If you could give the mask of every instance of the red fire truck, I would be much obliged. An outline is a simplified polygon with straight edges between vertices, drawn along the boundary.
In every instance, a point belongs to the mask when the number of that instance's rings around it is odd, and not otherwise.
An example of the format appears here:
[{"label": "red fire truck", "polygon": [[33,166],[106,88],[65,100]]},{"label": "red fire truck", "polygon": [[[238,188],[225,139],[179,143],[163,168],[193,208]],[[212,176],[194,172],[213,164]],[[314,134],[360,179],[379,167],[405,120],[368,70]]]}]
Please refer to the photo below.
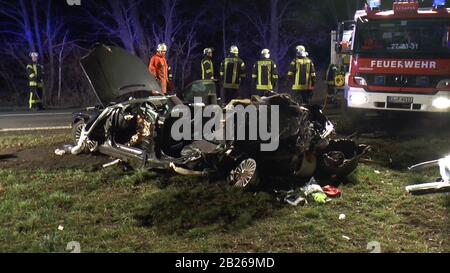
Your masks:
[{"label": "red fire truck", "polygon": [[[378,7],[366,5],[365,10],[356,11],[354,21],[342,23],[338,31],[338,42],[337,51],[341,54],[351,53],[350,67],[346,77],[346,83],[344,96],[348,109],[356,108],[363,109],[431,112],[450,112],[450,43],[449,39],[450,21],[450,9],[440,6],[436,6],[428,8],[419,8],[419,1],[395,1],[392,10],[382,10]],[[349,29],[353,32],[349,41],[344,40]]]}]

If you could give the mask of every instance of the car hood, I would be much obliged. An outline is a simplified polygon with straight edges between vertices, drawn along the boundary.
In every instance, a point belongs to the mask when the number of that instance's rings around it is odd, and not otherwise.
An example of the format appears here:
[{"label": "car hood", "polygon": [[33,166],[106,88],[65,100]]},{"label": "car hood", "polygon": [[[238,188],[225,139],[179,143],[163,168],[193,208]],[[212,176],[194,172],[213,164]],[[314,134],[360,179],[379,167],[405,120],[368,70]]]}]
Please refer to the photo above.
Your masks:
[{"label": "car hood", "polygon": [[121,48],[117,47],[101,45],[96,45],[89,53],[79,61],[96,95],[104,107],[113,102],[117,102],[118,98],[131,94],[139,92],[140,94],[148,92],[149,95],[162,95],[160,86],[152,74],[150,74],[145,64],[136,56],[128,52]]}]

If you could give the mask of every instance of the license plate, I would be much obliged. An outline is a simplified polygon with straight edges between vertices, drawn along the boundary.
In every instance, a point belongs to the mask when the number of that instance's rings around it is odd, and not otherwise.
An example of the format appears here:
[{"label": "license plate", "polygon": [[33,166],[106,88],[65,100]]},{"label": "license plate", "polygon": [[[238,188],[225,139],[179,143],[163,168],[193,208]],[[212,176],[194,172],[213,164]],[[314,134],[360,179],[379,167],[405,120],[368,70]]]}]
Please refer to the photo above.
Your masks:
[{"label": "license plate", "polygon": [[409,97],[393,96],[388,96],[387,98],[387,102],[390,103],[413,103],[413,97]]}]

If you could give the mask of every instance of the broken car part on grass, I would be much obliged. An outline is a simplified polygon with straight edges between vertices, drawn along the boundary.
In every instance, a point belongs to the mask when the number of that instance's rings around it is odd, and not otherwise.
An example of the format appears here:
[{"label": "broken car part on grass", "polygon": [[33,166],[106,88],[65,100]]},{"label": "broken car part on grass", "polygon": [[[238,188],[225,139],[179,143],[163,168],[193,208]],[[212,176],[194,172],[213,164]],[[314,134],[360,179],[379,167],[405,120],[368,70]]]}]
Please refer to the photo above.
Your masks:
[{"label": "broken car part on grass", "polygon": [[434,167],[439,167],[440,175],[439,181],[435,182],[412,185],[406,187],[406,191],[414,195],[419,195],[435,193],[446,193],[450,192],[450,156],[448,156],[443,158],[436,160],[424,162],[409,167],[409,170],[420,170],[429,168]]},{"label": "broken car part on grass", "polygon": [[[75,114],[73,118],[73,136],[75,145],[71,151],[74,155],[83,152],[99,152],[127,162],[138,161],[144,168],[170,170],[183,175],[205,176],[214,179],[225,179],[232,185],[239,187],[246,187],[258,184],[261,177],[293,177],[306,182],[313,176],[324,177],[338,176],[343,177],[351,173],[357,166],[360,157],[368,151],[368,146],[355,144],[352,140],[333,139],[334,128],[330,121],[325,117],[319,107],[298,105],[287,95],[275,95],[268,97],[255,96],[250,99],[233,101],[222,111],[229,111],[226,117],[215,130],[221,130],[225,135],[228,122],[234,121],[231,130],[235,133],[240,130],[245,132],[245,138],[232,140],[212,139],[176,139],[171,135],[172,126],[178,120],[173,114],[178,105],[186,104],[192,109],[195,105],[182,101],[176,96],[166,96],[161,94],[159,86],[156,81],[148,72],[144,64],[135,56],[119,48],[99,45],[81,60],[82,67],[101,105]],[[268,140],[256,139],[249,140],[251,115],[247,115],[239,122],[237,106],[252,107],[259,113],[263,109],[268,109],[268,116],[276,115],[270,109],[277,109],[279,130],[275,136],[279,147],[272,151],[263,151],[259,148]],[[211,89],[201,87],[201,82],[197,82],[196,95],[200,94],[202,89],[209,98],[215,96]],[[260,114],[255,118],[260,120]],[[194,129],[194,119],[192,125]]]}]

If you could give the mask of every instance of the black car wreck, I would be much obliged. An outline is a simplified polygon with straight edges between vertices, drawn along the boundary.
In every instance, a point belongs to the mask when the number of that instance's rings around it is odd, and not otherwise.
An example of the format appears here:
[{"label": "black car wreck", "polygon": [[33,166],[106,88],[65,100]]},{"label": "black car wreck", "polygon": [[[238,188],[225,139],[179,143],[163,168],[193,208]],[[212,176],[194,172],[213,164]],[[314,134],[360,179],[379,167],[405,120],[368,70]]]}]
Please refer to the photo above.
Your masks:
[{"label": "black car wreck", "polygon": [[[349,140],[333,139],[334,129],[330,121],[324,116],[319,108],[301,106],[292,101],[288,95],[278,94],[268,97],[253,97],[247,100],[235,100],[222,110],[232,111],[221,123],[222,130],[231,119],[235,120],[237,113],[233,114],[233,106],[241,105],[245,106],[253,105],[259,112],[263,107],[277,105],[279,110],[279,121],[278,148],[273,151],[261,151],[258,146],[265,141],[258,140],[223,140],[207,138],[195,138],[178,140],[171,135],[172,127],[179,117],[173,114],[183,105],[187,105],[193,112],[195,107],[205,107],[205,104],[193,103],[193,97],[198,96],[208,99],[209,104],[216,102],[217,83],[210,81],[198,81],[182,91],[185,102],[176,96],[164,96],[160,91],[160,87],[141,60],[120,48],[98,45],[86,56],[81,60],[81,65],[101,104],[82,112],[73,113],[73,136],[75,145],[70,153],[95,152],[111,156],[125,162],[138,161],[146,168],[168,170],[183,175],[205,176],[214,179],[224,179],[234,187],[249,187],[257,185],[261,177],[275,176],[296,178],[300,181],[306,181],[313,176],[329,177],[334,176],[345,176],[356,169],[359,159],[369,148],[364,145],[358,145]],[[233,130],[237,130],[241,126],[248,126],[248,123],[235,123]]]}]

